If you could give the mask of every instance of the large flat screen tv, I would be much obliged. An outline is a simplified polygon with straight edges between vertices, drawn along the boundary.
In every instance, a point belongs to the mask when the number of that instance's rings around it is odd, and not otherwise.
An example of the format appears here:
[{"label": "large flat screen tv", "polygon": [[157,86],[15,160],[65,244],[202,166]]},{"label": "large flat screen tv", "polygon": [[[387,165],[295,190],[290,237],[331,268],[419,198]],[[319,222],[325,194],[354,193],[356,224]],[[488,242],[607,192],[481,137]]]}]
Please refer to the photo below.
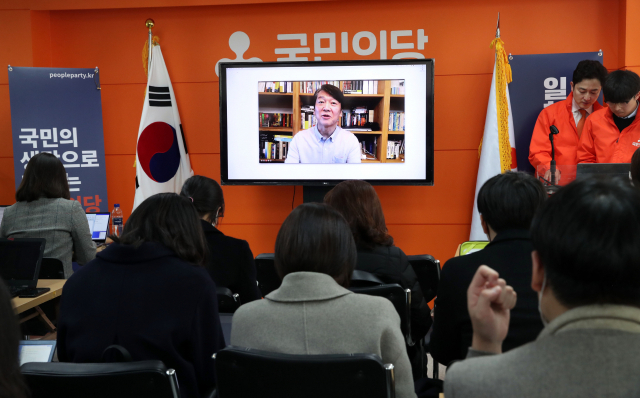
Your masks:
[{"label": "large flat screen tv", "polygon": [[304,185],[319,186],[334,185],[347,179],[361,179],[376,185],[434,185],[433,85],[434,63],[432,59],[399,60],[290,62],[256,63],[220,63],[221,180],[224,185]]}]

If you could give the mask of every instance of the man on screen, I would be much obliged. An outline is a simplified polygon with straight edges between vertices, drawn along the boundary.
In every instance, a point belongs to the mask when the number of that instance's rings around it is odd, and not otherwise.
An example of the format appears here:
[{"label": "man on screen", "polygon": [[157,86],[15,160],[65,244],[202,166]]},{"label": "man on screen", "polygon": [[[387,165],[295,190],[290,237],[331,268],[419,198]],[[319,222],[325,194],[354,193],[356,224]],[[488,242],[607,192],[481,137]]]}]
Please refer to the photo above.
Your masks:
[{"label": "man on screen", "polygon": [[314,94],[316,125],[309,129],[298,132],[291,141],[285,163],[361,163],[361,150],[359,142],[353,133],[341,129],[338,125],[341,115],[344,96],[340,89],[332,85],[325,84]]},{"label": "man on screen", "polygon": [[[540,172],[545,171],[544,178],[550,180],[551,143],[549,139],[550,127],[555,124],[560,133],[554,137],[555,155],[556,164],[561,166],[574,165],[578,164],[577,153],[579,142],[586,120],[593,112],[603,108],[597,101],[608,71],[600,62],[592,60],[582,60],[577,66],[573,73],[571,84],[572,91],[566,99],[555,103],[542,110],[536,122],[530,144],[529,161]],[[571,180],[574,173],[565,169],[564,181]],[[555,180],[560,181],[561,174],[558,168]]]},{"label": "man on screen", "polygon": [[584,133],[581,138],[578,153],[578,163],[630,163],[632,155],[640,145],[640,120],[637,116],[638,105],[640,97],[640,78],[636,73],[626,70],[618,70],[609,74],[603,86],[604,99],[607,104],[608,108],[595,112],[585,125]]}]

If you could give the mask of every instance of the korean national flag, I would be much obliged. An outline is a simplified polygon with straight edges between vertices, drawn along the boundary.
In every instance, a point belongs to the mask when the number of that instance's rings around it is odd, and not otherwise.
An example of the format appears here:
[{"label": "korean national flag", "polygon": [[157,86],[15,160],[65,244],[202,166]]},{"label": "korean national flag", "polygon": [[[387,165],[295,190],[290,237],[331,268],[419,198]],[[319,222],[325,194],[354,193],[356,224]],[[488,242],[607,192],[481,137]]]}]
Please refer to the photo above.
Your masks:
[{"label": "korean national flag", "polygon": [[187,150],[179,114],[173,90],[160,47],[159,45],[153,47],[151,65],[149,69],[147,90],[138,135],[136,157],[136,189],[133,210],[148,197],[158,193],[169,192],[179,193],[185,180],[193,175]]}]

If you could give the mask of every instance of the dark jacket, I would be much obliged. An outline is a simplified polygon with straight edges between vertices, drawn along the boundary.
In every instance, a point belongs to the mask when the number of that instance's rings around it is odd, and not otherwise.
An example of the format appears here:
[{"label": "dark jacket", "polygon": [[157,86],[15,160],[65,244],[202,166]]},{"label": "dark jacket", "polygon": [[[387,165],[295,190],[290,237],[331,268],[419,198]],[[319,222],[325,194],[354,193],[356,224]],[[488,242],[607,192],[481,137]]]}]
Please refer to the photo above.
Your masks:
[{"label": "dark jacket", "polygon": [[527,230],[507,230],[499,233],[483,250],[463,256],[453,258],[446,262],[442,270],[435,306],[434,322],[430,340],[430,353],[435,360],[446,365],[455,360],[464,359],[471,344],[473,332],[467,306],[467,290],[475,273],[480,265],[486,265],[497,271],[506,282],[513,287],[518,296],[515,308],[511,310],[508,334],[502,345],[504,352],[536,339],[543,327],[538,310],[537,294],[531,289],[531,276],[532,268],[531,253],[533,249]]},{"label": "dark jacket", "polygon": [[404,290],[408,288],[412,290],[411,328],[414,341],[421,339],[426,335],[431,325],[430,309],[425,301],[415,273],[409,262],[408,258],[402,250],[394,246],[378,246],[373,249],[368,249],[358,245],[358,256],[356,269],[374,274],[385,283],[398,283]]},{"label": "dark jacket", "polygon": [[[215,386],[215,379],[213,354],[226,346],[218,315],[215,285],[204,269],[183,261],[173,251],[158,243],[144,243],[138,248],[114,243],[69,278],[64,287],[58,326],[58,356],[61,362],[93,363],[100,362],[103,351],[108,345],[117,344],[126,348],[135,360],[161,359],[167,367],[176,370],[182,397],[201,397]],[[114,355],[107,355],[106,361],[116,360]]]},{"label": "dark jacket", "polygon": [[210,253],[208,264],[206,268],[217,286],[229,288],[234,293],[239,294],[240,301],[242,304],[262,298],[262,294],[257,286],[256,277],[256,267],[253,255],[247,241],[226,236],[220,231],[209,223],[201,219],[201,222]]}]

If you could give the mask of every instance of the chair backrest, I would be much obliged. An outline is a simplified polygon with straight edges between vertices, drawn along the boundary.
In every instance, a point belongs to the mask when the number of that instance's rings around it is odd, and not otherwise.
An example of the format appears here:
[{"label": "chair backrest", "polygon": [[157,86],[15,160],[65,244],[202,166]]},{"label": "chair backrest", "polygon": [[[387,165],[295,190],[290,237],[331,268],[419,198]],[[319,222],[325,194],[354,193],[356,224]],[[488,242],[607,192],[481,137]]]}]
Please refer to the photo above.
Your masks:
[{"label": "chair backrest", "polygon": [[62,261],[56,258],[49,258],[43,257],[39,273],[39,279],[65,279],[64,274],[64,270]]},{"label": "chair backrest", "polygon": [[274,257],[274,253],[263,253],[256,256],[255,261],[257,273],[257,278],[258,286],[263,297],[280,287],[282,282],[275,269]]},{"label": "chair backrest", "polygon": [[166,368],[162,361],[151,360],[147,361],[116,363],[44,363],[38,362],[26,363],[21,366],[21,371],[30,389],[32,398],[84,398],[88,397],[97,398],[180,398],[178,385],[175,370]]},{"label": "chair backrest", "polygon": [[386,298],[391,301],[400,317],[401,323],[401,329],[406,341],[407,345],[411,346],[414,344],[411,335],[410,309],[411,305],[411,289],[403,289],[399,284],[384,284],[384,285],[361,287],[352,287],[348,288],[355,293],[381,297]]},{"label": "chair backrest", "polygon": [[371,273],[364,271],[358,270],[354,270],[352,274],[350,283],[350,287],[362,287],[383,285],[385,283],[378,278],[378,277]]},{"label": "chair backrest", "polygon": [[294,355],[268,352],[239,347],[228,346],[216,354],[217,391],[219,398],[249,397],[274,398],[361,398],[372,398],[395,397],[393,365],[384,365],[376,354]]},{"label": "chair backrest", "polygon": [[436,297],[440,276],[440,261],[435,259],[432,255],[412,255],[407,257],[411,265],[415,272],[423,294],[425,301],[428,302],[432,300]]},{"label": "chair backrest", "polygon": [[218,306],[218,313],[234,313],[238,309],[241,304],[239,294],[235,293],[235,295],[229,288],[223,287],[216,287]]}]

